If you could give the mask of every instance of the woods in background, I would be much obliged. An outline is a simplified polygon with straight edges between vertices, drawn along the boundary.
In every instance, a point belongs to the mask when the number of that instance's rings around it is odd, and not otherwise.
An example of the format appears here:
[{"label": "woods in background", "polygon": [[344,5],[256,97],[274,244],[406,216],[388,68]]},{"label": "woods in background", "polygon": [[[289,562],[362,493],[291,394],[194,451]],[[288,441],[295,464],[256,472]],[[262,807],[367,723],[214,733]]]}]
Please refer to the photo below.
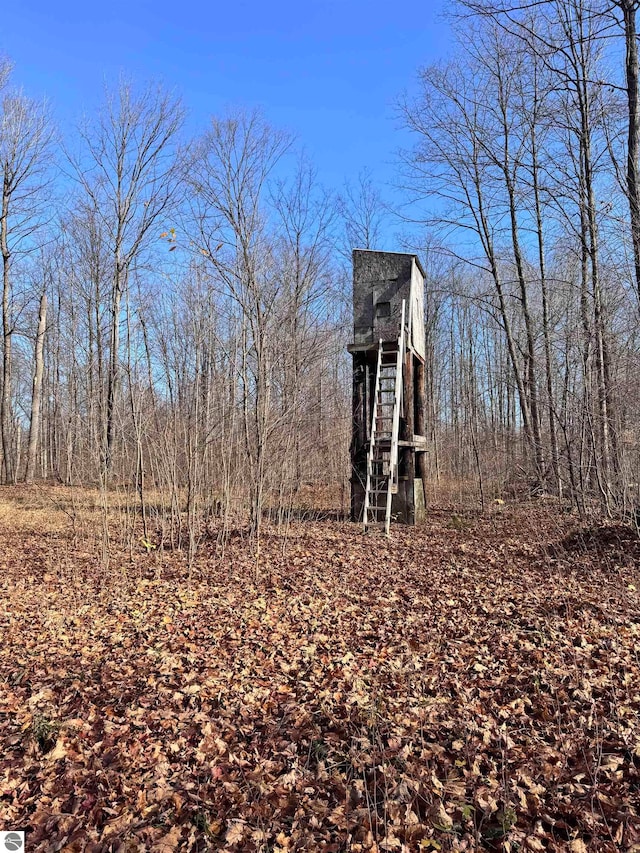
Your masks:
[{"label": "woods in background", "polygon": [[[145,536],[150,503],[145,491],[153,489],[155,513],[179,542],[212,512],[228,519],[230,510],[248,509],[253,532],[258,534],[265,502],[275,513],[286,511],[304,483],[341,482],[348,439],[348,382],[342,350],[350,320],[342,302],[343,273],[335,261],[336,202],[318,186],[312,165],[292,152],[291,139],[271,128],[258,114],[241,113],[212,121],[209,131],[186,147],[181,136],[183,111],[179,101],[154,87],[138,92],[125,82],[109,96],[97,120],[84,124],[73,144],[54,151],[52,126],[41,110],[20,95],[6,95],[3,102],[2,161],[5,191],[2,211],[3,285],[2,480],[6,483],[48,478],[67,484],[129,489],[139,499]],[[288,169],[278,168],[286,155]]]},{"label": "woods in background", "polygon": [[[126,82],[107,95],[101,111],[68,140],[58,138],[47,109],[12,89],[8,62],[0,64],[2,95],[0,126],[2,297],[1,450],[3,483],[45,479],[127,492],[136,500],[144,536],[156,531],[195,552],[203,522],[217,514],[225,527],[240,513],[258,536],[265,509],[286,522],[305,484],[346,486],[351,422],[351,379],[345,347],[351,335],[350,248],[373,248],[394,226],[368,174],[340,195],[320,187],[311,163],[257,112],[215,117],[199,140],[185,140],[181,102],[160,88],[137,89]],[[416,233],[406,230],[393,248],[417,250],[427,261],[426,325],[431,479],[436,490],[459,482],[483,503],[506,492],[557,495],[582,512],[631,515],[637,506],[640,474],[640,224],[638,83],[635,2],[549,0],[524,7],[468,0],[454,23],[460,49],[451,63],[421,70],[418,91],[402,103],[402,114],[416,144],[402,155],[402,185]]]},{"label": "woods in background", "polygon": [[582,513],[596,500],[605,513],[629,512],[638,503],[639,437],[638,378],[639,374],[638,327],[640,299],[637,228],[638,168],[636,3],[588,2],[492,3],[488,1],[460,3],[456,25],[460,53],[455,62],[422,70],[419,95],[401,105],[405,123],[414,133],[417,145],[403,156],[406,190],[427,213],[433,249],[428,328],[435,354],[430,387],[435,414],[436,472],[458,475],[475,469],[478,478],[529,479],[532,490],[570,497]]}]

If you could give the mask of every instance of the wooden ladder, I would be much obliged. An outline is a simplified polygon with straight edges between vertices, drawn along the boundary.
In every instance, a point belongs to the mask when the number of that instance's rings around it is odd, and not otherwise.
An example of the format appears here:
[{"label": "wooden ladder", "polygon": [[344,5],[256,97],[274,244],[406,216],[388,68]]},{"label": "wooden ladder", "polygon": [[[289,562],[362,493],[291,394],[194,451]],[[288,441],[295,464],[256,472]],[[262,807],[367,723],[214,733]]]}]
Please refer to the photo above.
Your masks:
[{"label": "wooden ladder", "polygon": [[402,403],[404,354],[405,348],[405,301],[403,301],[401,329],[396,346],[386,349],[381,338],[379,342],[370,441],[367,459],[367,472],[363,516],[364,531],[384,527],[385,535],[389,535],[391,518],[392,496],[398,492],[398,447],[400,414]]}]

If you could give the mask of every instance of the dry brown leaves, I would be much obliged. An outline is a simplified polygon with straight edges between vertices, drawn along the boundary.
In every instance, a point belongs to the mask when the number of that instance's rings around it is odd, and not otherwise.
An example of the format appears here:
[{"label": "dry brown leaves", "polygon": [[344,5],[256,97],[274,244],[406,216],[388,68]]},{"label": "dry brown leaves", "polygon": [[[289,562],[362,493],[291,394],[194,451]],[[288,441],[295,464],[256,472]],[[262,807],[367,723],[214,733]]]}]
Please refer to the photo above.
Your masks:
[{"label": "dry brown leaves", "polygon": [[274,533],[262,542],[259,580],[247,541],[235,536],[222,559],[205,552],[188,584],[181,554],[122,556],[104,574],[97,555],[72,548],[65,534],[21,532],[19,521],[0,534],[2,605],[0,612],[0,826],[28,829],[31,850],[106,851],[154,850],[359,851],[505,850],[592,851],[640,850],[640,688],[638,646],[640,632],[638,544],[620,528],[580,531],[576,521],[543,508],[499,509],[486,518],[451,525],[451,513],[434,514],[424,530],[395,529],[391,540],[362,536],[356,526],[331,522],[296,524],[286,544]]}]

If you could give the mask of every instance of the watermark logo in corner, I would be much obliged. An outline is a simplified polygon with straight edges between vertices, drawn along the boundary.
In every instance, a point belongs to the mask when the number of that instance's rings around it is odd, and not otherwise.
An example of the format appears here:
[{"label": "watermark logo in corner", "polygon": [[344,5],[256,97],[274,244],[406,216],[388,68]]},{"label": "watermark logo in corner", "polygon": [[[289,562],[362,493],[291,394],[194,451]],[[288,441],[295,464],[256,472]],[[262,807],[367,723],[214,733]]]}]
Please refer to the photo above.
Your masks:
[{"label": "watermark logo in corner", "polygon": [[25,849],[25,831],[0,831],[0,853],[22,853]]}]

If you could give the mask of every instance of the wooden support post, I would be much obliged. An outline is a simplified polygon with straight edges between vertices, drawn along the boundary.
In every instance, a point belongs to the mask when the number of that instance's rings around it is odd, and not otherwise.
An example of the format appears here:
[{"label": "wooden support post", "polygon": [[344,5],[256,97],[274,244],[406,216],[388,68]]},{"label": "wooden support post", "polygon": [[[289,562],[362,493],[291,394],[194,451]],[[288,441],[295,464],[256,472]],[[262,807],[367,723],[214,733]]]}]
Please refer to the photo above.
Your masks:
[{"label": "wooden support post", "polygon": [[[414,429],[414,401],[413,356],[411,350],[407,350],[404,356],[403,389],[404,428],[402,432],[402,439],[413,443]],[[415,502],[414,489],[416,453],[413,447],[405,447],[402,451],[404,458],[404,470],[406,477],[405,485],[406,523],[415,524]]]},{"label": "wooden support post", "polygon": [[[416,413],[416,434],[422,436],[426,436],[426,411],[427,407],[425,375],[425,366],[423,362],[417,360],[415,375]],[[418,475],[421,479],[423,484],[424,497],[426,505],[428,477],[427,472],[427,460],[426,453],[421,452],[417,454],[416,466]]]},{"label": "wooden support post", "polygon": [[365,443],[367,434],[366,423],[367,418],[365,405],[366,397],[365,391],[366,379],[366,373],[360,357],[354,357],[353,362],[353,409],[352,414],[354,427],[352,435],[352,454]]},{"label": "wooden support post", "polygon": [[403,384],[403,403],[404,427],[402,436],[403,440],[412,441],[414,432],[414,400],[413,377],[413,357],[410,350],[405,354]]},{"label": "wooden support post", "polygon": [[365,356],[363,367],[364,374],[363,385],[362,409],[363,429],[362,445],[370,440],[370,430],[372,413],[371,398],[371,373],[369,363]]},{"label": "wooden support post", "polygon": [[366,372],[363,356],[355,353],[353,357],[352,434],[350,451],[351,463],[351,517],[353,521],[359,521],[364,495],[364,486],[363,479],[365,475],[364,462],[364,449],[367,431],[366,424],[367,420],[366,403]]}]

